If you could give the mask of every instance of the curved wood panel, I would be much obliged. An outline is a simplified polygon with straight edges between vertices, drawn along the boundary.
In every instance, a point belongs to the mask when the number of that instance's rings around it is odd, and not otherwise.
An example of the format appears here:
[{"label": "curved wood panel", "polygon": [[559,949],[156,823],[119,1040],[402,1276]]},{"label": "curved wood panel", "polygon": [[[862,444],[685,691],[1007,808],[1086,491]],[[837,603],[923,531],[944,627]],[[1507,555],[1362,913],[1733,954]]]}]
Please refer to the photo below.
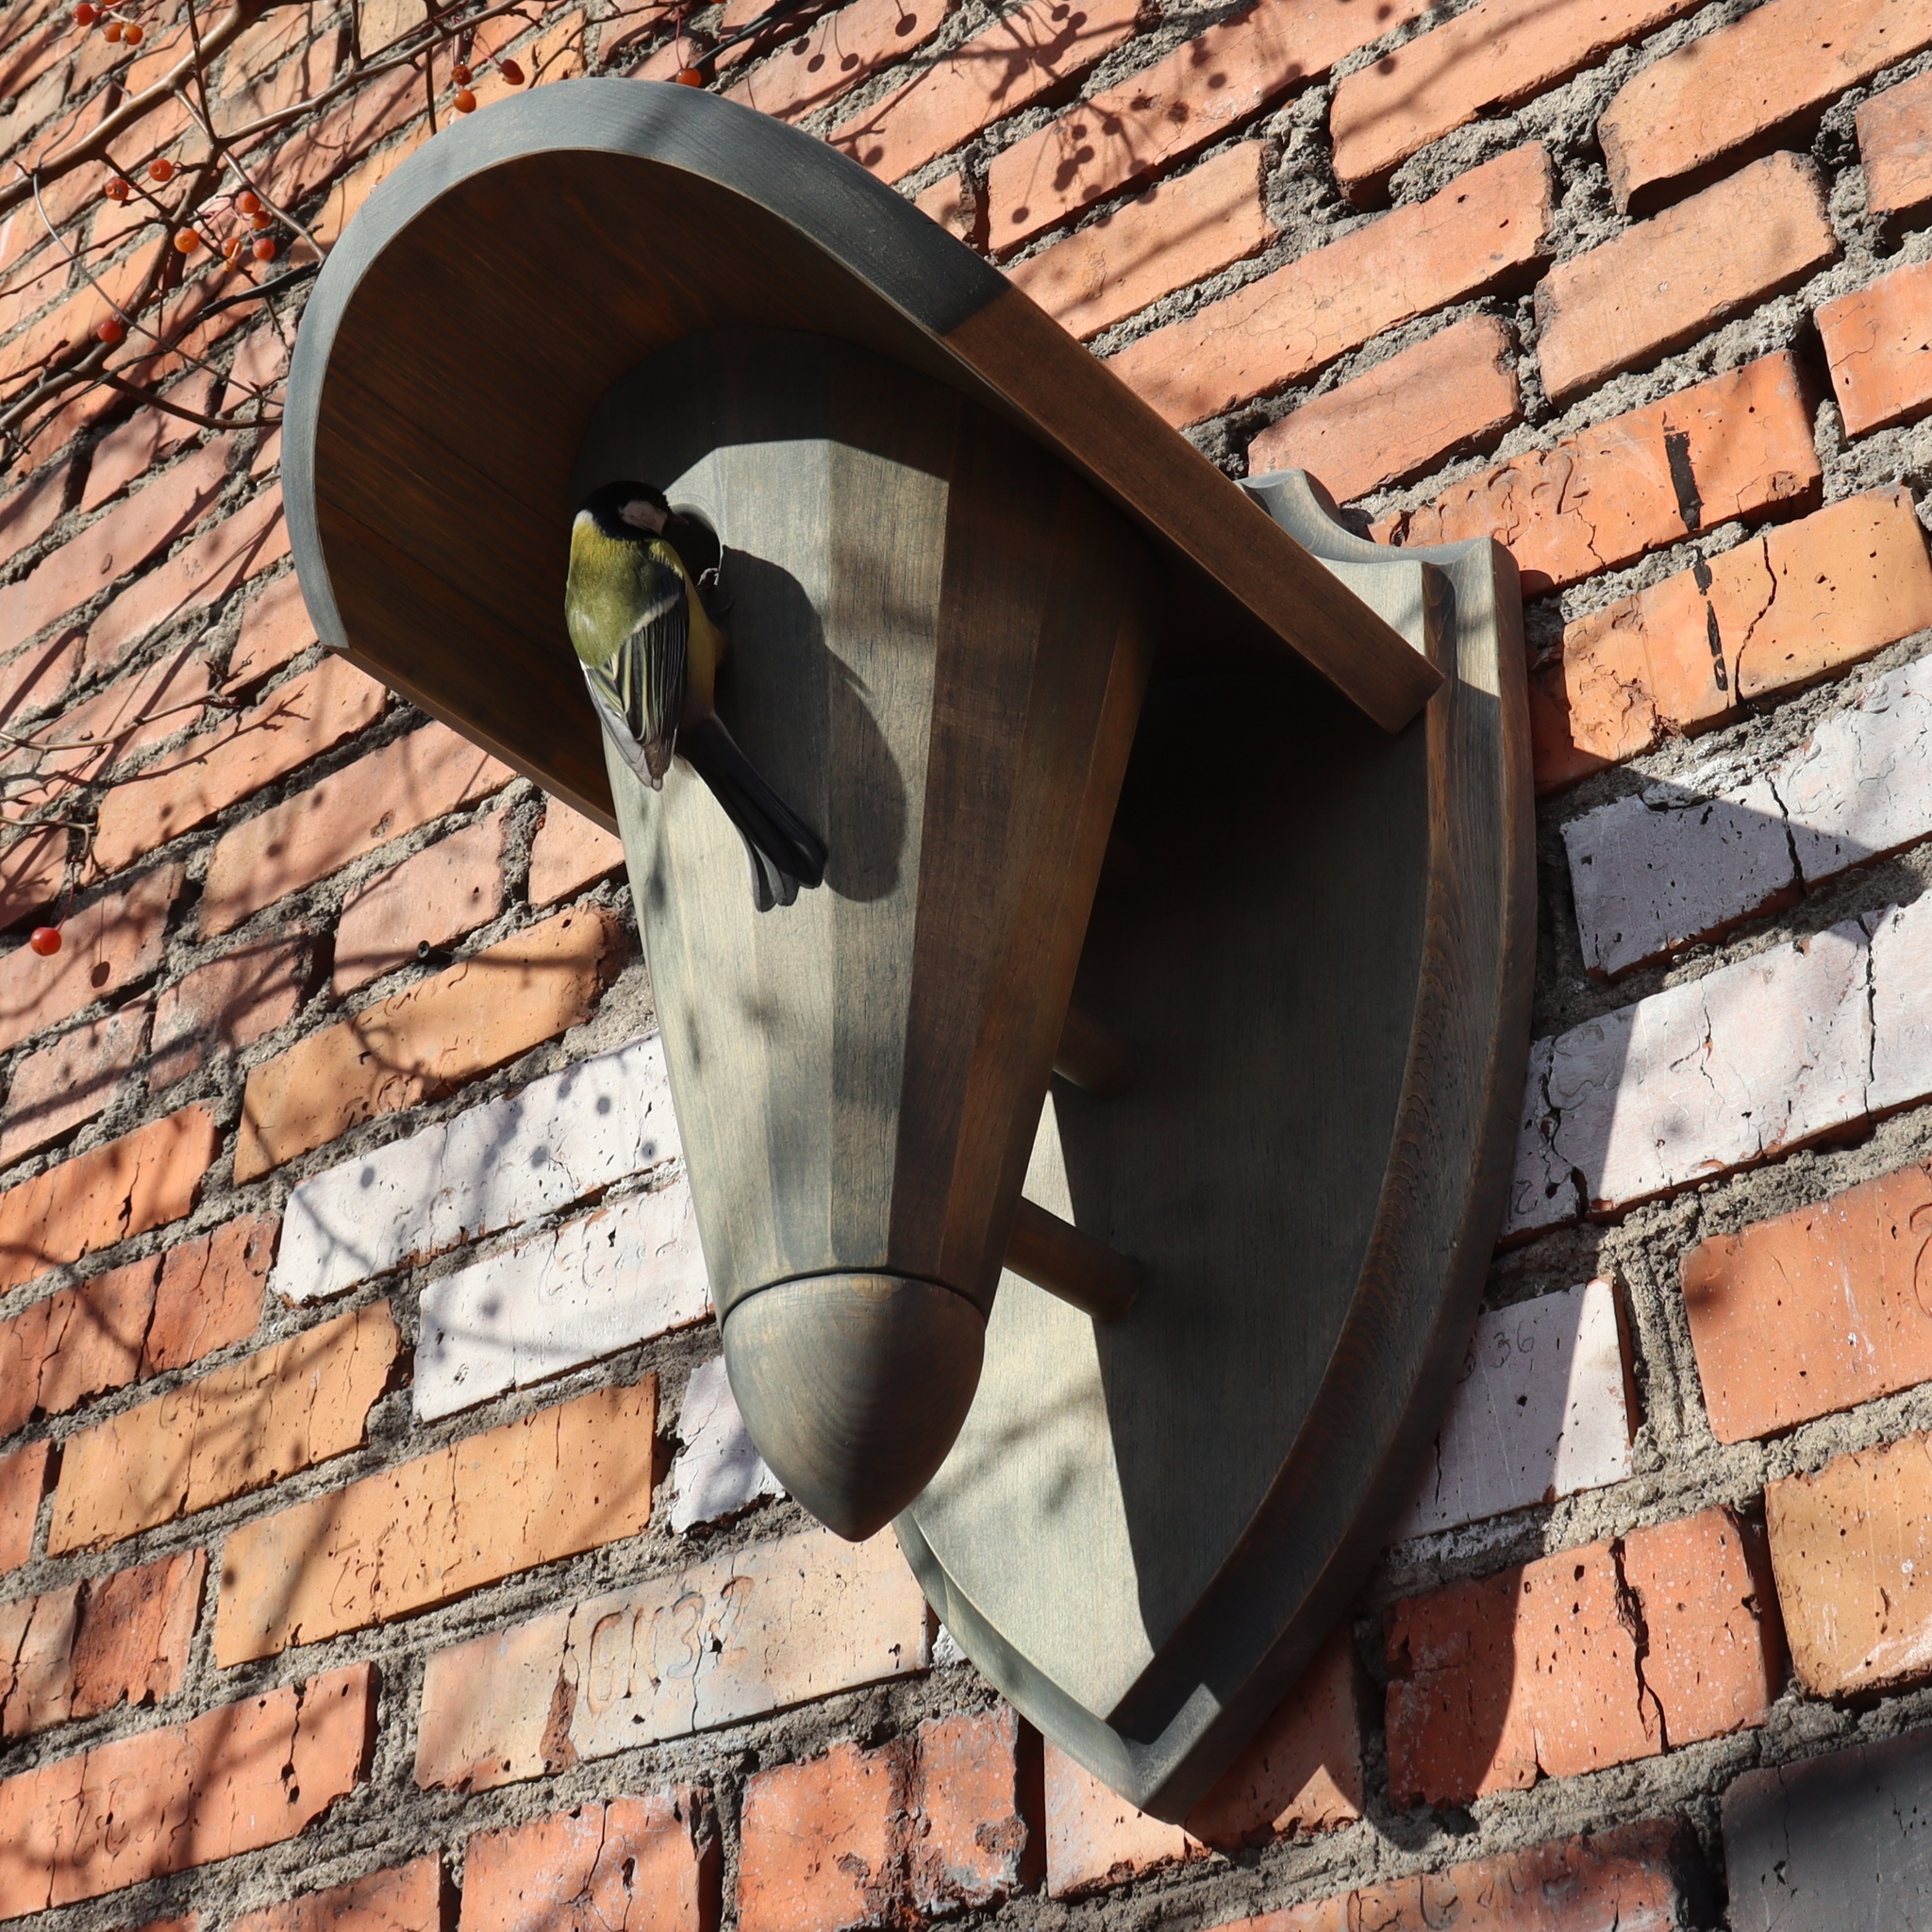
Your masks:
[{"label": "curved wood panel", "polygon": [[1080,1010],[1124,1038],[1137,1064],[1131,1091],[1104,1102],[1056,1080],[1025,1193],[1140,1262],[1143,1287],[1134,1308],[1103,1328],[1008,1272],[992,1308],[979,1393],[949,1458],[897,1528],[929,1598],[981,1668],[1058,1742],[1142,1808],[1181,1819],[1286,1693],[1341,1613],[1411,1489],[1452,1385],[1499,1223],[1526,1051],[1534,947],[1534,878],[1523,654],[1512,565],[1489,542],[1391,553],[1342,532],[1298,475],[1248,487],[1442,665],[1451,681],[1407,730],[1386,738],[1338,705],[1257,675],[1158,679],[1150,691],[1117,822],[1139,868],[1097,900],[1074,995]]},{"label": "curved wood panel", "polygon": [[1186,648],[1210,641],[1291,653],[1388,729],[1407,721],[1437,683],[1431,669],[1107,370],[990,267],[891,191],[811,137],[701,91],[600,78],[559,83],[496,105],[442,131],[377,189],[327,261],[305,313],[290,386],[282,464],[290,530],[305,593],[321,637],[545,786],[611,824],[609,791],[584,748],[596,744],[587,700],[557,686],[561,576],[572,461],[598,400],[622,373],[683,336],[710,327],[770,326],[813,331],[891,356],[1000,415],[1084,476],[1154,539],[1169,569]]}]

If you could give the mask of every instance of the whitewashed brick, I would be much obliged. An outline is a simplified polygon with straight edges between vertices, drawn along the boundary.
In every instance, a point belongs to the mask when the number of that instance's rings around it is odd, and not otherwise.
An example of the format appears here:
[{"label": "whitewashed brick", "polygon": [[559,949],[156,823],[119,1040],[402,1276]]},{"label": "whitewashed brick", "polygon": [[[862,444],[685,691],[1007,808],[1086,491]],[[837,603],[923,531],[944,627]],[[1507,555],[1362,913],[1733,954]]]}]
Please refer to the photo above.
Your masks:
[{"label": "whitewashed brick", "polygon": [[1611,802],[1567,822],[1563,829],[1585,965],[1592,974],[1612,974],[1739,921],[1796,885],[1790,840],[1776,792],[1765,775],[1725,787],[1729,773],[1721,766]]},{"label": "whitewashed brick", "polygon": [[680,1149],[659,1041],[656,1035],[579,1063],[426,1130],[334,1167],[300,1183],[290,1199],[271,1285],[284,1299],[303,1303],[341,1291],[382,1272],[516,1226],[679,1156]]},{"label": "whitewashed brick", "polygon": [[1556,1039],[1547,1091],[1555,1122],[1549,1141],[1557,1158],[1580,1174],[1592,1210],[1618,1208],[1788,1149],[1865,1112],[1871,1034],[1865,929],[1851,921],[1672,988]]},{"label": "whitewashed brick", "polygon": [[1893,908],[1871,916],[1874,1048],[1869,1107],[1874,1112],[1907,1105],[1932,1094],[1932,894],[1903,908]]},{"label": "whitewashed brick", "polygon": [[456,1272],[425,1289],[421,1303],[421,1337],[415,1356],[414,1409],[419,1422],[452,1413],[515,1387],[525,1387],[709,1315],[711,1301],[688,1184],[681,1176],[660,1191],[636,1195]]},{"label": "whitewashed brick", "polygon": [[1795,856],[1808,884],[1932,834],[1932,660],[1919,659],[1871,680],[1846,708],[1825,717],[1807,742],[1783,763],[1774,780],[1791,827]]},{"label": "whitewashed brick", "polygon": [[783,1495],[783,1488],[757,1451],[735,1401],[722,1357],[697,1366],[690,1377],[679,1413],[678,1431],[683,1443],[672,1471],[674,1532],[681,1534],[696,1524],[717,1522],[741,1512],[761,1498]]},{"label": "whitewashed brick", "polygon": [[1594,1280],[1480,1317],[1449,1412],[1414,1502],[1394,1533],[1393,1541],[1439,1531],[1621,1480],[1630,1474],[1633,1422],[1628,1407],[1623,1346],[1614,1291],[1607,1281]]},{"label": "whitewashed brick", "polygon": [[1565,1224],[1576,1219],[1578,1197],[1570,1168],[1557,1157],[1552,1142],[1557,1123],[1550,1110],[1547,1087],[1556,1045],[1556,1039],[1547,1037],[1531,1043],[1510,1190],[1502,1232],[1505,1239],[1525,1235],[1542,1228]]},{"label": "whitewashed brick", "polygon": [[757,1716],[928,1667],[928,1617],[923,1597],[889,1529],[857,1546],[817,1528],[681,1569],[431,1655],[425,1676],[415,1774],[418,1784],[486,1788]]},{"label": "whitewashed brick", "polygon": [[1591,972],[1613,974],[1763,910],[1782,896],[1932,835],[1932,659],[1919,659],[1874,678],[1819,724],[1808,739],[1760,775],[1739,777],[1720,763],[1581,814],[1563,827],[1584,959]]}]

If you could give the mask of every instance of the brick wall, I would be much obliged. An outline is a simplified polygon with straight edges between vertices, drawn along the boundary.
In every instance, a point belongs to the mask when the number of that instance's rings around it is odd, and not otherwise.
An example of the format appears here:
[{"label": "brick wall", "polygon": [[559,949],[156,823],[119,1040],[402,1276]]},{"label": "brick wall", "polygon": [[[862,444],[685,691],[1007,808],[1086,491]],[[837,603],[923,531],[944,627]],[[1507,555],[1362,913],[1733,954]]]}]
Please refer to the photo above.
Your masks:
[{"label": "brick wall", "polygon": [[[187,49],[180,0],[149,0],[137,46],[22,0],[0,25],[0,147],[43,177],[0,225],[0,1913],[60,1932],[514,1932],[613,1926],[818,1932],[951,1919],[1020,1927],[1812,1927],[1926,1922],[1925,1856],[1907,1827],[1932,1790],[1932,670],[1924,502],[1932,482],[1932,5],[1925,0],[1257,0],[1246,9],[1108,0],[841,0],[708,58],[760,5],[456,8],[413,67],[375,57],[425,23],[420,0],[281,4],[233,35],[201,13],[212,112],[271,209],[272,278],[304,264],[453,109],[458,59],[479,102],[589,71],[704,83],[822,134],[984,251],[1232,474],[1304,465],[1383,542],[1496,536],[1523,569],[1541,807],[1537,1033],[1507,1224],[1457,1403],[1392,1543],[1306,1680],[1184,1825],[1135,1814],[1014,1718],[932,1623],[889,1539],[852,1549],[806,1520],[749,1450],[724,1384],[616,843],[316,645],[288,566],[273,422],[305,281],[260,299],[205,246],[153,308],[152,157],[193,181],[208,142],[161,82]],[[146,397],[86,382],[110,298],[158,328],[106,359]],[[114,202],[105,160],[60,161],[104,125],[141,194]],[[244,231],[217,182],[202,192],[208,242]]]}]

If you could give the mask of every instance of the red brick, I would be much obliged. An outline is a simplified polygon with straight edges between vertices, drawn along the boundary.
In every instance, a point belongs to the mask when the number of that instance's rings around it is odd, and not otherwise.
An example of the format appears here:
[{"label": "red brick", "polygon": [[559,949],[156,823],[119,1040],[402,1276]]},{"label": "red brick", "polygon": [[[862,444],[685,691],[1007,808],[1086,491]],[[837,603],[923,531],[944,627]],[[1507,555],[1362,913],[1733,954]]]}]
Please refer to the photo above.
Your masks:
[{"label": "red brick", "polygon": [[[175,453],[201,433],[196,425],[158,408],[139,408],[130,419],[102,438],[93,450],[78,507],[82,513],[91,513],[164,458]],[[201,408],[206,396],[178,396],[175,399],[188,402],[190,407]]]},{"label": "red brick", "polygon": [[142,1341],[153,1313],[159,1261],[150,1257],[99,1274],[38,1301],[0,1325],[0,1435],[12,1435],[37,1416],[63,1413],[94,1395],[127,1385],[141,1374]]},{"label": "red brick", "polygon": [[761,1771],[748,1779],[744,1790],[737,1905],[740,1932],[841,1932],[883,1923],[890,1908],[902,1845],[899,1825],[908,1807],[908,1763],[903,1745],[868,1752],[842,1742],[819,1758]]},{"label": "red brick", "polygon": [[310,1893],[229,1920],[228,1932],[443,1932],[444,1882],[440,1855],[432,1854],[401,1867],[380,1870],[334,1888]]},{"label": "red brick", "polygon": [[1341,503],[1383,485],[1407,478],[1481,441],[1494,439],[1521,417],[1512,340],[1507,325],[1491,317],[1470,317],[1397,354],[1280,419],[1255,438],[1247,453],[1250,475],[1283,468],[1306,469]]},{"label": "red brick", "polygon": [[206,1108],[189,1108],[79,1155],[0,1194],[0,1291],[17,1285],[57,1266],[184,1216],[192,1208],[218,1145],[219,1130]]},{"label": "red brick", "polygon": [[1274,238],[1263,199],[1264,143],[1240,143],[1179,176],[1158,183],[1147,192],[1008,270],[1008,277],[1072,334],[1086,340],[1178,288],[1186,287],[1258,252]]},{"label": "red brick", "polygon": [[111,790],[98,809],[94,861],[103,872],[113,872],[146,851],[201,824],[239,800],[282,777],[379,718],[388,700],[385,689],[341,658],[328,658],[312,670],[271,691],[247,712],[183,744]]},{"label": "red brick", "polygon": [[930,219],[970,247],[984,249],[979,194],[957,171],[929,185],[914,197],[914,205]]},{"label": "red brick", "polygon": [[0,567],[38,541],[61,515],[68,489],[73,479],[72,463],[59,465],[0,499]]},{"label": "red brick", "polygon": [[0,1574],[20,1567],[29,1557],[41,1499],[45,1491],[52,1443],[42,1440],[0,1457]]},{"label": "red brick", "polygon": [[1426,0],[1386,0],[1371,9],[1349,0],[1259,0],[1259,4],[1186,42],[1157,63],[1069,110],[1053,124],[995,156],[988,173],[991,245],[1004,253],[1118,191],[1159,172],[1217,139],[1342,58],[1424,11]]},{"label": "red brick", "polygon": [[725,92],[728,97],[783,121],[795,123],[933,39],[946,20],[948,0],[850,0],[822,16],[798,38],[788,42]]},{"label": "red brick", "polygon": [[199,1606],[207,1557],[199,1551],[166,1557],[134,1570],[87,1579],[0,1607],[0,1737],[18,1738],[125,1704],[151,1704],[170,1698],[181,1689]]},{"label": "red brick", "polygon": [[[921,1913],[935,1914],[996,1906],[1031,1883],[1038,1852],[1023,1790],[1027,1778],[1020,1721],[1011,1707],[1002,1705],[991,1713],[953,1715],[923,1722],[914,1737],[915,1802],[910,1819],[909,1876],[912,1906]],[[1029,1757],[1038,1750],[1037,1739],[1028,1733]]]},{"label": "red brick", "polygon": [[1490,537],[1512,550],[1525,596],[1543,594],[1734,518],[1816,507],[1822,481],[1802,375],[1789,351],[1769,356],[1537,451],[1511,459],[1450,490],[1430,505],[1383,517],[1371,529],[1377,541],[1414,546]]},{"label": "red brick", "polygon": [[152,1318],[142,1346],[141,1373],[145,1375],[187,1365],[251,1335],[258,1324],[267,1277],[274,1257],[279,1221],[274,1217],[233,1220],[208,1234],[175,1245],[163,1255]]},{"label": "red brick", "polygon": [[1918,419],[1932,408],[1932,337],[1926,325],[1928,297],[1932,297],[1932,264],[1913,263],[1891,271],[1862,289],[1823,306],[1816,316],[1848,436],[1854,436]]},{"label": "red brick", "polygon": [[1772,528],[1719,557],[1572,623],[1564,631],[1560,661],[1538,671],[1531,683],[1531,717],[1538,787],[1547,791],[1645,750],[1666,733],[1691,735],[1726,721],[1740,702],[1790,689],[1854,663],[1932,623],[1932,573],[1909,494],[1894,488],[1846,499],[1797,523]]},{"label": "red brick", "polygon": [[1766,1435],[1932,1379],[1932,1318],[1920,1294],[1920,1258],[1932,1208],[1932,1170],[1916,1164],[1797,1210],[1701,1241],[1682,1262],[1682,1288],[1711,1427],[1720,1441],[1732,1442]]},{"label": "red brick", "polygon": [[1766,1484],[1765,1507],[1772,1558],[1795,1674],[1806,1691],[1820,1698],[1861,1695],[1924,1682],[1932,1670],[1932,1439],[1918,1434],[1882,1447],[1839,1457],[1813,1474],[1796,1475]]},{"label": "red brick", "polygon": [[298,931],[292,937],[258,940],[191,972],[158,994],[147,1080],[150,1091],[158,1092],[219,1057],[238,1052],[278,1028],[298,1010],[311,979],[314,935]]},{"label": "red brick", "polygon": [[1427,1932],[1457,1926],[1464,1932],[1672,1932],[1698,1922],[1703,1884],[1694,1837],[1681,1820],[1662,1819],[1558,1840],[1373,1887],[1231,1924],[1224,1932]]},{"label": "red brick", "polygon": [[345,903],[338,924],[333,986],[338,997],[417,958],[419,945],[441,947],[496,918],[505,904],[504,857],[509,825],[508,815],[500,811],[431,845],[358,889]]},{"label": "red brick", "polygon": [[1780,154],[1767,157],[1674,208],[1553,269],[1536,290],[1540,364],[1550,397],[1560,403],[1628,369],[1655,360],[1706,333],[1729,317],[1784,292],[1838,258],[1839,248],[1825,211],[1823,182],[1815,163],[1806,157]]},{"label": "red brick", "polygon": [[15,640],[30,638],[58,618],[70,614],[118,579],[142,566],[206,512],[225,482],[229,447],[222,441],[195,453],[94,522],[45,558],[21,582],[0,589],[0,636]]},{"label": "red brick", "polygon": [[207,1564],[204,1551],[186,1552],[88,1582],[72,1649],[70,1717],[86,1717],[123,1704],[152,1704],[175,1696],[185,1679],[189,1649],[198,1616]]},{"label": "red brick", "polygon": [[543,817],[532,845],[527,891],[530,905],[540,908],[576,892],[619,870],[625,861],[621,839],[558,800],[546,799]]},{"label": "red brick", "polygon": [[939,58],[908,85],[834,129],[828,141],[887,182],[894,182],[1090,68],[1133,34],[1140,0],[1034,0]]},{"label": "red brick", "polygon": [[277,1222],[243,1219],[145,1259],[97,1274],[81,1284],[57,1291],[0,1324],[0,1436],[13,1434],[37,1416],[64,1413],[92,1397],[171,1368],[178,1368],[252,1333],[258,1322]]},{"label": "red brick", "polygon": [[1207,1848],[1185,1828],[1140,1811],[1050,1741],[1044,1749],[1044,1827],[1047,1890],[1054,1899],[1072,1898],[1207,1856]]},{"label": "red brick", "polygon": [[1360,1818],[1364,1800],[1359,1705],[1355,1654],[1345,1627],[1334,1633],[1278,1707],[1187,1819],[1188,1831],[1205,1843],[1227,1852],[1288,1836],[1337,1829]]},{"label": "red brick", "polygon": [[9,1083],[4,1115],[0,1115],[0,1166],[8,1165],[29,1152],[45,1145],[105,1110],[145,1051],[150,1008],[143,1003],[114,1011],[60,1038],[20,1061]]},{"label": "red brick", "polygon": [[[1385,1634],[1391,1676],[1386,1709],[1391,1798],[1398,1804],[1471,1802],[1476,1796],[1654,1756],[1665,1748],[1762,1722],[1776,1687],[1776,1639],[1740,1526],[1728,1512],[1718,1508],[1659,1529],[1635,1532],[1624,1542],[1563,1552],[1479,1581],[1459,1584],[1392,1607]],[[1639,1657],[1638,1631],[1647,1631],[1648,1649]]]},{"label": "red brick", "polygon": [[1771,0],[1731,25],[1708,33],[1644,69],[1622,88],[1598,121],[1596,132],[1609,168],[1611,187],[1620,207],[1647,206],[1676,184],[1706,178],[1726,157],[1761,153],[1773,144],[1804,145],[1824,107],[1845,90],[1932,43],[1932,0]]},{"label": "red brick", "polygon": [[208,937],[227,931],[262,907],[342,867],[368,851],[449,812],[486,798],[515,776],[508,768],[440,724],[431,724],[363,758],[308,789],[223,834],[210,860],[200,908],[201,931]]},{"label": "red brick", "polygon": [[199,724],[212,685],[208,661],[196,646],[190,645],[116,679],[32,735],[32,742],[0,762],[0,769],[18,783],[28,774],[42,781],[32,790],[15,790],[10,803],[25,808],[63,798],[75,783],[96,780],[135,753]]},{"label": "red brick", "polygon": [[1111,358],[1110,366],[1173,425],[1191,425],[1311,374],[1345,352],[1427,310],[1509,284],[1541,257],[1552,208],[1553,183],[1547,153],[1530,143],[1471,171],[1427,200],[1401,208],[1174,324],[1154,331]]},{"label": "red brick", "polygon": [[406,67],[376,77],[351,92],[319,120],[296,125],[265,170],[264,191],[279,207],[293,208],[306,204],[320,189],[391,135],[409,125],[424,112],[425,88],[421,72]]},{"label": "red brick", "polygon": [[441,1095],[586,1020],[614,971],[623,941],[613,919],[595,908],[559,913],[302,1041],[282,1055],[258,1066],[248,1074],[234,1167],[237,1183],[253,1178],[372,1118]]},{"label": "red brick", "polygon": [[696,1792],[685,1790],[589,1804],[508,1830],[472,1837],[467,1843],[459,1932],[712,1932],[719,1916],[719,1852]]},{"label": "red brick", "polygon": [[386,1303],[375,1303],[338,1317],[67,1438],[47,1546],[51,1555],[98,1547],[263,1488],[363,1443],[368,1413],[385,1388],[402,1341]]},{"label": "red brick", "polygon": [[633,1386],[596,1390],[228,1532],[213,1649],[222,1668],[432,1607],[529,1568],[641,1533],[650,1523],[658,1378],[648,1374]]},{"label": "red brick", "polygon": [[375,1713],[375,1667],[364,1661],[209,1712],[183,1725],[158,1728],[108,1743],[0,1782],[0,1917],[11,1917],[89,1898],[294,1838],[358,1783],[366,1766]]},{"label": "red brick", "polygon": [[16,721],[48,709],[63,697],[79,667],[83,641],[69,633],[20,650],[0,668],[0,725],[12,726]]},{"label": "red brick", "polygon": [[1924,75],[1883,92],[1861,104],[1856,112],[1856,126],[1865,178],[1867,205],[1872,211],[1904,222],[1922,214],[1932,203],[1932,75]]},{"label": "red brick", "polygon": [[1623,1547],[1623,1579],[1641,1602],[1649,1646],[1639,1674],[1645,1690],[1659,1707],[1665,1745],[1673,1749],[1760,1724],[1782,1686],[1785,1653],[1783,1629],[1764,1536],[1725,1510],[1719,1509],[1631,1534]]},{"label": "red brick", "polygon": [[291,571],[252,593],[242,612],[240,630],[225,682],[229,690],[257,683],[318,641],[295,574]]},{"label": "red brick", "polygon": [[204,608],[251,575],[264,572],[289,553],[278,491],[271,491],[232,514],[114,599],[89,628],[85,657],[90,669],[110,668],[153,629]]},{"label": "red brick", "polygon": [[13,925],[50,906],[66,883],[70,847],[69,829],[64,825],[56,825],[22,832],[0,851],[0,928]]},{"label": "red brick", "polygon": [[1359,202],[1380,194],[1395,167],[1427,144],[1491,110],[1518,105],[1567,79],[1617,46],[1692,10],[1698,0],[1486,0],[1456,17],[1338,82],[1329,114],[1335,168],[1346,192]]}]

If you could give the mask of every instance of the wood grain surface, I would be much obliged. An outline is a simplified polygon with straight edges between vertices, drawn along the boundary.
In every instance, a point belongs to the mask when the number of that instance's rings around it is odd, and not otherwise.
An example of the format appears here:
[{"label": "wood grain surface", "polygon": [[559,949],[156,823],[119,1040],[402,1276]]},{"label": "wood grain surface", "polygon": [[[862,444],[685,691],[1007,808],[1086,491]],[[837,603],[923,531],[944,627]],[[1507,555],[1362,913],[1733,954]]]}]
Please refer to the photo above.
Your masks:
[{"label": "wood grain surface", "polygon": [[495,105],[443,130],[378,188],[331,254],[306,310],[291,374],[282,465],[291,535],[306,598],[322,639],[606,826],[615,824],[586,698],[556,672],[572,465],[598,400],[625,372],[692,331],[767,325],[830,335],[930,375],[1080,474],[1153,542],[1186,641],[1287,657],[1392,729],[1434,689],[1435,675],[1372,610],[1341,595],[1306,552],[998,273],[864,171],[808,135],[697,90],[598,78],[560,83]]}]

